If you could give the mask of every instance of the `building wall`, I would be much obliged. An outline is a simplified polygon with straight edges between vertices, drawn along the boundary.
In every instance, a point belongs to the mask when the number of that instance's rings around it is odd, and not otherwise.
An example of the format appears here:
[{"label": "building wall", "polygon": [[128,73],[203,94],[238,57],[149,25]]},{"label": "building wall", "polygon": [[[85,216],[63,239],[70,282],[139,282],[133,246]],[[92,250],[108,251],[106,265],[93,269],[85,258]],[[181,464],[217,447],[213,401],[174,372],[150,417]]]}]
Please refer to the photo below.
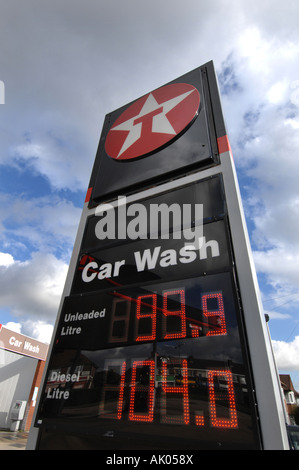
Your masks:
[{"label": "building wall", "polygon": [[33,399],[36,389],[39,390],[45,365],[45,361],[38,361],[37,367],[36,368],[35,375],[33,380],[28,402],[26,414],[24,420],[23,427],[25,431],[29,431],[32,421],[36,403],[36,398],[34,401]]},{"label": "building wall", "polygon": [[9,429],[11,424],[10,415],[12,404],[17,400],[21,400],[28,401],[38,361],[37,359],[30,357],[21,355],[4,349],[0,349],[0,428]]}]

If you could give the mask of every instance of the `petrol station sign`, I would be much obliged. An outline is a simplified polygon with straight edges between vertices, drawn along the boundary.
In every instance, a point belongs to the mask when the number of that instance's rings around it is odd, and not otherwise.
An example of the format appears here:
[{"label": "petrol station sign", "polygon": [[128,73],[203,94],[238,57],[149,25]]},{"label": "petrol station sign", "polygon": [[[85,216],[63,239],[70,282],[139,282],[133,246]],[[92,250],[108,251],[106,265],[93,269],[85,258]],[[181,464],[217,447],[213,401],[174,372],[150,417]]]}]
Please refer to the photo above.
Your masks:
[{"label": "petrol station sign", "polygon": [[[267,343],[260,323],[263,315],[247,307],[246,295],[250,293],[251,306],[256,295],[252,267],[248,260],[240,264],[239,257],[247,253],[246,237],[240,221],[231,155],[223,121],[216,80],[212,63],[208,63],[106,116],[68,277],[59,312],[34,426],[38,434],[36,449],[76,448],[109,450],[248,449],[265,448],[271,440],[262,418],[265,408],[261,406],[264,388],[259,380],[259,362],[264,360],[260,353]],[[274,438],[283,446],[282,430]],[[259,361],[255,357],[253,343],[259,352]],[[271,365],[265,352],[272,383]],[[263,379],[268,375],[263,364]]]},{"label": "petrol station sign", "polygon": [[133,192],[187,173],[195,169],[210,166],[216,162],[218,155],[216,138],[212,123],[213,117],[210,111],[211,106],[209,89],[206,70],[200,68],[185,75],[108,114],[105,119],[90,184],[91,190],[90,206],[102,201]]},{"label": "petrol station sign", "polygon": [[200,103],[200,96],[198,90],[190,84],[179,83],[165,86],[139,99],[124,111],[110,128],[105,141],[105,150],[110,157],[117,160],[130,160],[146,156],[156,151],[163,146],[167,145],[187,128],[198,115]]}]

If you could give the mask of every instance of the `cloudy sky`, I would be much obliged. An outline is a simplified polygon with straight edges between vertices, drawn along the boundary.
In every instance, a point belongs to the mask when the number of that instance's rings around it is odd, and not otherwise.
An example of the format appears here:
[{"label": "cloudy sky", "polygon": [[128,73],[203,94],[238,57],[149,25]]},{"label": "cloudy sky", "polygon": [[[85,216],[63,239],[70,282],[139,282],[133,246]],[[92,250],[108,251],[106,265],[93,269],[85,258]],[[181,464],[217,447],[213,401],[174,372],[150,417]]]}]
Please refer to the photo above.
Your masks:
[{"label": "cloudy sky", "polygon": [[0,323],[40,340],[49,342],[52,331],[105,114],[213,59],[221,90],[223,108],[238,175],[265,311],[270,317],[269,327],[280,372],[290,373],[296,387],[299,392],[299,66],[299,4],[297,0],[237,0],[184,0],[125,0],[0,0]]}]

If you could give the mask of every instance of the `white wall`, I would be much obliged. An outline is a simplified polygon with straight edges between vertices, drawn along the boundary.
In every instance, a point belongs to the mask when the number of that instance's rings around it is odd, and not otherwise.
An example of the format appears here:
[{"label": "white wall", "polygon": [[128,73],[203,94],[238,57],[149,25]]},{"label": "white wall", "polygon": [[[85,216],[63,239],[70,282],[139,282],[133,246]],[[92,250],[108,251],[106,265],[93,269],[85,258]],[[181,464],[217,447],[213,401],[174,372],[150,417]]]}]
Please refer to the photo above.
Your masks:
[{"label": "white wall", "polygon": [[33,358],[20,355],[0,348],[0,428],[9,429],[10,427],[11,421],[9,417],[11,408],[15,400],[23,400],[28,401],[28,399],[32,384],[38,360]]}]

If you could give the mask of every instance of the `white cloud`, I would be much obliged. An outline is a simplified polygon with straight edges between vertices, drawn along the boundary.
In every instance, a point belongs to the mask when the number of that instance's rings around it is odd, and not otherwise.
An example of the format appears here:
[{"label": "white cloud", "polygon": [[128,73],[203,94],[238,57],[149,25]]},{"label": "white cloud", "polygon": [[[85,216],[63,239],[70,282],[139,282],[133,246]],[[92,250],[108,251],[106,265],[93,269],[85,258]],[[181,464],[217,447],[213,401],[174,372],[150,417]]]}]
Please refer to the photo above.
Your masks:
[{"label": "white cloud", "polygon": [[266,311],[264,312],[267,313],[268,313],[271,320],[273,319],[280,320],[288,320],[292,318],[292,316],[290,314],[282,313],[275,311],[271,310],[270,312]]},{"label": "white cloud", "polygon": [[44,127],[33,133],[28,140],[28,135],[23,137],[21,142],[17,145],[12,145],[10,151],[11,164],[16,166],[20,170],[24,164],[34,172],[44,176],[50,183],[53,188],[58,190],[69,189],[73,191],[85,191],[87,187],[90,174],[92,167],[92,160],[95,156],[96,148],[89,150],[86,158],[87,149],[81,141],[81,133],[75,129],[69,129],[69,125],[65,123],[58,124],[59,118],[56,119],[54,124],[57,128],[50,132]]},{"label": "white cloud", "polygon": [[289,83],[285,80],[283,81],[279,81],[273,85],[271,87],[268,92],[266,96],[269,103],[277,105],[277,104],[284,103],[289,97]]},{"label": "white cloud", "polygon": [[276,291],[284,286],[285,290],[288,286],[298,291],[299,281],[298,262],[299,264],[299,249],[295,253],[294,250],[290,251],[283,248],[276,247],[265,251],[253,252],[256,269],[258,272],[266,274],[270,283]]},{"label": "white cloud", "polygon": [[[72,202],[62,199],[55,195],[38,198],[26,199],[19,196],[12,198],[7,195],[0,194],[0,225],[2,225],[1,236],[3,245],[17,258],[19,253],[26,249],[27,244],[30,244],[31,248],[37,251],[51,252],[55,254],[59,251],[59,256],[66,261],[69,259],[75,238],[82,210],[74,206]],[[0,262],[7,263],[12,262],[12,257],[8,253],[0,257]]]},{"label": "white cloud", "polygon": [[[49,327],[46,325],[53,325],[56,317],[68,267],[65,263],[50,254],[34,253],[29,261],[22,262],[16,261],[12,264],[6,267],[0,267],[0,274],[1,278],[0,289],[0,308],[5,308],[9,307],[11,314],[23,324],[25,329],[23,333],[33,337],[38,330],[41,335],[45,329],[48,335]],[[25,325],[29,318],[28,326]]]},{"label": "white cloud", "polygon": [[22,320],[22,323],[10,321],[3,325],[5,327],[10,330],[20,334],[26,334],[23,332],[24,328],[28,335],[38,341],[50,344],[54,328],[53,325],[40,320],[36,321],[37,320]]},{"label": "white cloud", "polygon": [[270,202],[271,201],[265,200],[264,204],[268,206],[260,208],[260,204],[255,206],[257,207],[253,211],[257,213],[253,218],[255,225],[255,230],[253,233],[253,238],[258,247],[269,246],[276,246],[282,249],[284,248],[286,252],[292,252],[295,256],[299,246],[298,236],[299,228],[299,192],[297,197],[296,194],[290,194],[288,200],[275,201],[271,207]]},{"label": "white cloud", "polygon": [[[294,27],[294,21],[290,16],[295,7],[293,3],[288,13],[282,6],[281,14],[284,21],[279,26],[278,11],[275,7],[267,19],[265,15],[270,4],[264,1],[260,8],[260,15],[257,19],[257,3],[254,2],[247,26],[239,37],[230,55],[223,64],[222,70],[230,70],[230,84],[235,83],[234,87],[224,87],[223,102],[225,115],[237,169],[244,182],[243,192],[246,196],[245,205],[247,218],[254,224],[254,229],[251,233],[257,270],[259,274],[264,274],[268,283],[275,289],[289,288],[299,290],[299,277],[297,268],[299,259],[299,189],[298,185],[299,165],[298,153],[299,143],[298,127],[299,115],[299,101],[297,96],[299,48]],[[269,26],[271,22],[278,25],[277,35],[271,34]],[[286,30],[287,20],[289,22],[291,34],[287,37]],[[255,17],[255,25],[251,25],[251,17]]]},{"label": "white cloud", "polygon": [[31,337],[32,337],[38,341],[39,341],[50,344],[52,336],[54,328],[52,323],[47,323],[43,321],[39,320],[37,321],[33,321],[27,320],[25,324],[27,331],[31,331]]},{"label": "white cloud", "polygon": [[9,266],[14,263],[14,260],[12,255],[8,253],[1,253],[0,251],[0,266]]},{"label": "white cloud", "polygon": [[9,322],[4,325],[7,329],[8,329],[17,333],[21,333],[22,327],[21,323],[11,322]]},{"label": "white cloud", "polygon": [[276,360],[278,369],[283,370],[293,370],[291,371],[299,370],[299,336],[296,336],[293,341],[289,343],[282,341],[272,341],[274,353]]}]

